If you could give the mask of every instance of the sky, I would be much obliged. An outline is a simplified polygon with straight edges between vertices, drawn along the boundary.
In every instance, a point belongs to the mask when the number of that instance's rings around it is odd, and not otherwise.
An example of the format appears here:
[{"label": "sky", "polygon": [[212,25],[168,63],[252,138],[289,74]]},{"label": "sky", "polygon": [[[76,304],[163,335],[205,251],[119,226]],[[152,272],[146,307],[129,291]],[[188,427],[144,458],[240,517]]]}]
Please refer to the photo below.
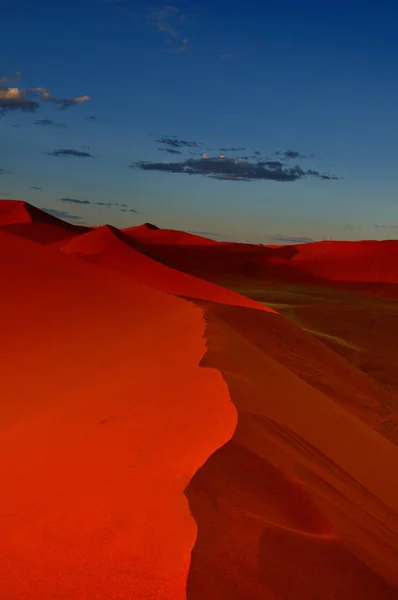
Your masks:
[{"label": "sky", "polygon": [[156,4],[142,0],[69,0],[68,4],[44,0],[17,0],[2,7],[2,33],[0,44],[0,198],[25,200],[73,223],[124,227],[150,222],[162,227],[198,232],[218,240],[260,243],[284,243],[328,239],[393,239],[398,233],[397,159],[398,107],[398,4],[336,0],[332,3],[253,0],[243,2],[171,0],[172,4]]}]

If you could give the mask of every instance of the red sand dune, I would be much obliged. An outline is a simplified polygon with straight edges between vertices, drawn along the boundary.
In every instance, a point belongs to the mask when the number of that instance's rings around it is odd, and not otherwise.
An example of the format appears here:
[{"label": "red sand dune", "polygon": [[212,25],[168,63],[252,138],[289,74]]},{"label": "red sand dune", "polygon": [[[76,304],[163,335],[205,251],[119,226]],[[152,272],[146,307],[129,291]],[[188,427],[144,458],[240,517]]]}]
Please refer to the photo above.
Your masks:
[{"label": "red sand dune", "polygon": [[[167,242],[144,244],[112,228],[103,226],[64,243],[60,251],[0,231],[0,282],[0,330],[2,334],[1,428],[0,558],[5,579],[2,590],[5,600],[183,600],[358,600],[394,600],[398,599],[398,483],[397,479],[398,447],[374,429],[380,405],[397,401],[375,381],[324,344],[274,312],[241,306],[234,295],[167,267],[142,254],[143,248],[164,262],[178,259],[191,271],[231,264],[231,272],[244,272],[244,265],[268,263],[271,249],[218,244],[187,245]],[[174,297],[190,293],[196,304]],[[285,262],[300,264],[292,255]]]},{"label": "red sand dune", "polygon": [[13,200],[0,200],[0,231],[4,231],[10,233],[45,244],[51,244],[74,236],[81,233],[87,232],[91,228],[76,225],[68,223],[49,214],[33,206],[26,202]]},{"label": "red sand dune", "polygon": [[294,264],[301,272],[319,276],[332,281],[369,282],[382,283],[398,283],[398,240],[348,242],[328,241],[301,245],[296,247],[298,251],[292,258]]},{"label": "red sand dune", "polygon": [[126,235],[132,239],[150,244],[193,245],[216,245],[218,242],[198,235],[176,230],[161,229],[150,223],[145,223],[144,225],[126,228],[122,230]]},{"label": "red sand dune", "polygon": [[203,311],[187,302],[148,288],[118,274],[11,235],[0,233],[0,255],[10,259],[0,261],[1,299],[0,326],[2,341],[1,413],[1,465],[0,524],[1,598],[8,600],[78,600],[184,599],[191,548],[195,540],[195,525],[182,492],[192,476],[214,450],[229,439],[237,421],[225,384],[217,371],[197,367],[205,351]]},{"label": "red sand dune", "polygon": [[77,256],[86,258],[95,263],[131,277],[138,282],[171,294],[189,298],[194,298],[227,304],[252,308],[263,311],[276,312],[259,303],[211,283],[204,281],[168,267],[144,255],[128,245],[128,238],[116,229],[109,226],[105,226],[73,239],[62,246],[62,251]]}]

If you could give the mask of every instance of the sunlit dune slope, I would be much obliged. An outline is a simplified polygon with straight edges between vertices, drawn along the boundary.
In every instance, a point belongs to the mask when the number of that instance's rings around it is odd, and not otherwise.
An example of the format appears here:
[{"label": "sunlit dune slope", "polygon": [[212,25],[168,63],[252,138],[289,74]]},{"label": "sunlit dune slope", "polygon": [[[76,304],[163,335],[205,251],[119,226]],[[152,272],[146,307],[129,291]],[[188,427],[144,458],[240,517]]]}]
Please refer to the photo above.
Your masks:
[{"label": "sunlit dune slope", "polygon": [[197,532],[183,492],[191,477],[213,452],[232,436],[237,417],[221,374],[213,369],[198,368],[205,351],[203,310],[184,300],[163,294],[119,274],[30,241],[0,232],[0,263],[1,399],[0,442],[0,526],[1,598],[5,600],[119,600],[184,600],[191,549]]},{"label": "sunlit dune slope", "polygon": [[[242,315],[231,318],[229,307],[206,305],[205,310],[209,351],[202,364],[220,369],[227,381],[232,399],[238,411],[238,426],[232,440],[218,450],[196,474],[187,490],[191,510],[198,525],[198,539],[193,552],[187,595],[188,600],[223,600],[227,598],[250,600],[334,600],[344,598],[367,600],[395,600],[398,596],[398,487],[395,480],[398,448],[326,395],[273,358],[271,347],[261,348],[256,346],[245,316],[251,311],[236,308]],[[294,365],[296,350],[290,345],[290,360]],[[329,368],[326,354],[323,358],[325,370]],[[341,376],[341,386],[349,381]],[[278,320],[280,316],[270,315],[269,319]]]},{"label": "sunlit dune slope", "polygon": [[168,267],[150,258],[128,245],[128,238],[121,232],[111,226],[105,226],[75,238],[63,245],[62,251],[80,257],[86,258],[100,265],[114,270],[131,277],[137,281],[144,284],[174,295],[211,301],[220,303],[253,308],[263,311],[276,312],[259,303],[213,284]]},{"label": "sunlit dune slope", "polygon": [[376,241],[365,241],[351,242],[327,241],[301,245],[296,247],[298,251],[292,258],[295,267],[304,273],[308,273],[334,281],[370,282],[383,283],[398,283],[398,240],[392,240]]},{"label": "sunlit dune slope", "polygon": [[33,206],[26,202],[14,200],[0,200],[0,230],[10,233],[35,241],[46,244],[50,244],[65,239],[70,238],[78,234],[87,232],[91,228],[76,225],[68,223],[49,214]]}]

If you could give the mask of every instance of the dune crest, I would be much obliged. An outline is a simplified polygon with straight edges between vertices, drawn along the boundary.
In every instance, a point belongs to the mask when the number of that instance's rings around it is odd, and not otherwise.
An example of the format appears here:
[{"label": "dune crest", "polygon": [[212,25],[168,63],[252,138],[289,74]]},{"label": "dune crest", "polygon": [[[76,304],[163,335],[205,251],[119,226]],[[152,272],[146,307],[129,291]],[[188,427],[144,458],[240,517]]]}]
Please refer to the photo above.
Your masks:
[{"label": "dune crest", "polygon": [[1,453],[2,491],[0,499],[0,552],[2,567],[2,595],[9,600],[33,600],[73,598],[123,600],[156,598],[171,600],[184,599],[191,550],[197,530],[183,493],[190,479],[212,452],[230,439],[236,424],[236,415],[225,383],[217,370],[198,367],[206,350],[202,310],[188,302],[154,290],[100,267],[5,233],[0,233],[0,255],[12,257],[9,261],[0,261],[0,276],[2,283],[2,388]]}]

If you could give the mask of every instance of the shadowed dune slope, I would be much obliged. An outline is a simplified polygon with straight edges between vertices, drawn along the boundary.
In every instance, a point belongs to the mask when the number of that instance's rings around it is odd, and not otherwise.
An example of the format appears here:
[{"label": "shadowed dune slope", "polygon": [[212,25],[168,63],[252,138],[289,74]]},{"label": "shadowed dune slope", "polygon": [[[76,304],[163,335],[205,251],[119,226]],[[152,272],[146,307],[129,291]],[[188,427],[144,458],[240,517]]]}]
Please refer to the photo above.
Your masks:
[{"label": "shadowed dune slope", "polygon": [[168,267],[148,257],[130,246],[124,234],[116,229],[109,226],[104,226],[81,236],[77,237],[63,245],[62,251],[80,257],[86,258],[100,265],[129,276],[139,282],[170,294],[192,298],[207,300],[219,303],[254,308],[261,311],[276,312],[259,303],[213,284]]},{"label": "shadowed dune slope", "polygon": [[49,214],[33,206],[26,202],[14,200],[0,200],[0,230],[22,237],[45,244],[51,244],[74,236],[89,231],[90,227],[85,227],[68,223]]},{"label": "shadowed dune slope", "polygon": [[123,233],[133,240],[156,245],[160,244],[181,245],[215,245],[219,242],[198,235],[176,230],[161,229],[149,223],[142,224],[144,225],[122,229]]},{"label": "shadowed dune slope", "polygon": [[[341,597],[365,600],[395,600],[398,593],[398,487],[395,483],[398,448],[291,371],[237,330],[228,315],[228,307],[206,305],[205,310],[209,350],[201,364],[221,369],[238,412],[238,426],[231,441],[217,451],[196,474],[187,489],[191,510],[198,525],[198,539],[193,551],[187,596],[188,600],[264,600],[336,600]],[[241,327],[248,311],[241,308]],[[280,316],[270,315],[270,319],[277,320]]]},{"label": "shadowed dune slope", "polygon": [[205,351],[203,310],[186,301],[153,290],[116,273],[27,240],[0,232],[0,265],[1,397],[0,444],[0,525],[1,597],[8,600],[132,600],[183,600],[186,596],[186,580],[196,529],[183,492],[194,473],[218,447],[230,439],[236,424],[236,414],[219,371],[198,368]]}]

